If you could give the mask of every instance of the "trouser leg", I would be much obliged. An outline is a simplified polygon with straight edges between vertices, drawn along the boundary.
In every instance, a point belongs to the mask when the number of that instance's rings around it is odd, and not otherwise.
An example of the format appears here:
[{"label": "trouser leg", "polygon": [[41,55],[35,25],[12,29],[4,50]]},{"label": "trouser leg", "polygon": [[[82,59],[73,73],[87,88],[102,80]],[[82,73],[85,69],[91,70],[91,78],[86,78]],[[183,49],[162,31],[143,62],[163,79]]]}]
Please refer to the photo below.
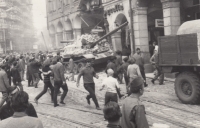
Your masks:
[{"label": "trouser leg", "polygon": [[[63,94],[61,96],[61,102],[63,102],[67,94],[68,90],[68,88],[67,84],[62,85],[61,87],[63,90]],[[62,82],[61,81],[61,83],[62,83]]]},{"label": "trouser leg", "polygon": [[52,84],[50,83],[52,82],[49,82],[48,87],[50,88],[51,92],[51,99],[53,102],[54,92],[54,88]]},{"label": "trouser leg", "polygon": [[99,106],[95,93],[95,84],[93,83],[89,83],[91,84],[84,84],[85,89],[89,92],[89,95],[86,97],[91,98],[92,98],[93,102],[95,103],[96,107],[100,107]]},{"label": "trouser leg", "polygon": [[48,84],[49,83],[44,83],[44,87],[42,92],[38,95],[37,95],[35,99],[37,99],[37,100],[41,97],[47,92]]},{"label": "trouser leg", "polygon": [[57,97],[60,87],[59,82],[56,82],[55,80],[54,85],[54,106],[57,105]]},{"label": "trouser leg", "polygon": [[2,107],[4,103],[5,103],[8,98],[8,93],[6,92],[2,92],[2,98],[0,103],[0,107]]}]

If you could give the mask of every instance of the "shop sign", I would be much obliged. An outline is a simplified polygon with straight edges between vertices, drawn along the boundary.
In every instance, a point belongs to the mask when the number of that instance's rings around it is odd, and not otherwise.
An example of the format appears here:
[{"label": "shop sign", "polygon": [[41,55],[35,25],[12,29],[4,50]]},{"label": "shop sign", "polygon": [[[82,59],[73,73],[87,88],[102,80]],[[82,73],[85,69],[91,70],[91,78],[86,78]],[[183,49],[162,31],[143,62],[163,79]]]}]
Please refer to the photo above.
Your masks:
[{"label": "shop sign", "polygon": [[33,49],[37,50],[38,49],[38,45],[33,45]]},{"label": "shop sign", "polygon": [[155,19],[155,27],[164,27],[164,23],[163,19]]}]

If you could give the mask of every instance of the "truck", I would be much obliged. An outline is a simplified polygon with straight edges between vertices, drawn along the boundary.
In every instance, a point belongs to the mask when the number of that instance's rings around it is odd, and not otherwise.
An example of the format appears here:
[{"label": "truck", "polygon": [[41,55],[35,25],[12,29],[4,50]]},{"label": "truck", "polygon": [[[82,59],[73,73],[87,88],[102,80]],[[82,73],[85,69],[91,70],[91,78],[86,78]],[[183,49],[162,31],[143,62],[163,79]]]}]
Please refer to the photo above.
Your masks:
[{"label": "truck", "polygon": [[158,49],[159,57],[159,65],[162,69],[163,73],[174,73],[175,75],[175,81],[174,85],[175,89],[175,92],[180,101],[185,104],[199,104],[200,102],[200,20],[196,20],[192,21],[189,21],[182,24],[179,29],[176,35],[158,37],[158,41],[159,51]]},{"label": "truck", "polygon": [[[74,72],[75,74],[79,73],[86,64],[86,60],[90,60],[94,62],[92,63],[95,65],[105,64],[113,55],[113,51],[104,44],[104,46],[102,47],[98,47],[100,44],[99,43],[106,39],[106,38],[119,30],[129,24],[126,21],[125,23],[121,25],[117,28],[103,36],[93,42],[89,42],[88,44],[87,40],[85,44],[85,41],[82,42],[77,41],[65,47],[65,51],[62,56],[63,56],[63,61],[65,68],[65,70],[68,74],[69,72],[69,66],[68,66],[70,57],[71,55],[73,59],[75,64],[73,73]],[[61,43],[72,42],[70,41],[61,41]],[[84,46],[83,43],[83,42],[84,42]]]}]

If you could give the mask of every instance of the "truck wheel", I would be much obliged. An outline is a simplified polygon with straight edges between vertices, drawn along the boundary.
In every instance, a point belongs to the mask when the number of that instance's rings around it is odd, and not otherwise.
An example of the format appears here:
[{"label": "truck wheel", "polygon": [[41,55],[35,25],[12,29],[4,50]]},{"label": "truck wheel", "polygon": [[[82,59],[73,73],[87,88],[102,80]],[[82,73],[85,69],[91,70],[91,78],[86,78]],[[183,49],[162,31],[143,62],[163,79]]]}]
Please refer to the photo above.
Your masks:
[{"label": "truck wheel", "polygon": [[74,69],[73,70],[74,74],[78,74],[78,66],[75,62],[74,65]]},{"label": "truck wheel", "polygon": [[200,102],[200,81],[198,75],[194,74],[196,73],[188,72],[184,72],[180,74],[179,74],[176,79],[175,82],[175,90],[176,94],[180,101],[181,100],[183,103],[188,104],[199,104]]},{"label": "truck wheel", "polygon": [[81,62],[81,63],[78,64],[78,71],[80,74],[81,70],[85,67],[85,64]]}]

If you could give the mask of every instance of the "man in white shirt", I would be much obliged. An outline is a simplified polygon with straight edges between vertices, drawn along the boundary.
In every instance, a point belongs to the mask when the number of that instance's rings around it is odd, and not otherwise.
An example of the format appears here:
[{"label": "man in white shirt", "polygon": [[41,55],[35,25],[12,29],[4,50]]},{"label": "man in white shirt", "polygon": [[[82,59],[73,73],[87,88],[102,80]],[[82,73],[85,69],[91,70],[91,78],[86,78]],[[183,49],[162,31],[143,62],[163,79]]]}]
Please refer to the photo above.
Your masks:
[{"label": "man in white shirt", "polygon": [[118,93],[120,99],[123,95],[120,94],[120,89],[118,81],[113,77],[114,71],[112,69],[108,69],[107,71],[108,77],[104,80],[102,84],[102,89],[101,87],[100,91],[104,89],[105,86],[107,89],[105,96],[105,106],[109,101],[113,101],[118,103],[118,99],[117,95]]}]

